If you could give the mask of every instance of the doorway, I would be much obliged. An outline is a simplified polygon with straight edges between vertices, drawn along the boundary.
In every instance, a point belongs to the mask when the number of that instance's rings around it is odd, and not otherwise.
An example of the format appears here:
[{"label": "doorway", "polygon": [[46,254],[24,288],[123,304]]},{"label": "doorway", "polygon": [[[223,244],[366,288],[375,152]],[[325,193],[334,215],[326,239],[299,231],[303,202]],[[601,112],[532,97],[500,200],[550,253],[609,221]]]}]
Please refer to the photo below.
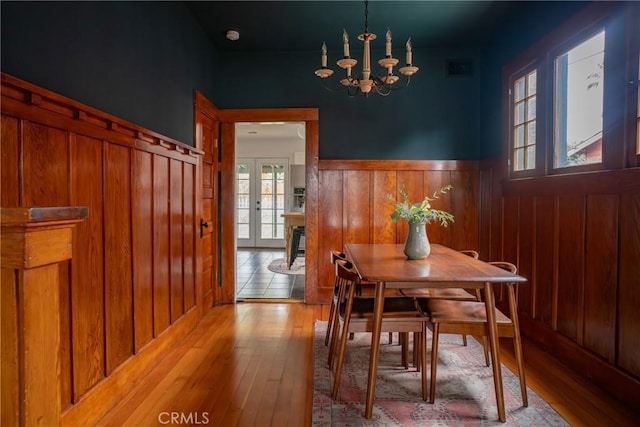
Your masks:
[{"label": "doorway", "polygon": [[304,210],[305,172],[305,122],[235,122],[235,199],[234,227],[236,239],[236,300],[251,298],[304,299],[304,238],[294,270],[288,269],[287,260],[290,248],[286,240],[292,230],[287,230],[289,214],[293,212],[300,213]]}]

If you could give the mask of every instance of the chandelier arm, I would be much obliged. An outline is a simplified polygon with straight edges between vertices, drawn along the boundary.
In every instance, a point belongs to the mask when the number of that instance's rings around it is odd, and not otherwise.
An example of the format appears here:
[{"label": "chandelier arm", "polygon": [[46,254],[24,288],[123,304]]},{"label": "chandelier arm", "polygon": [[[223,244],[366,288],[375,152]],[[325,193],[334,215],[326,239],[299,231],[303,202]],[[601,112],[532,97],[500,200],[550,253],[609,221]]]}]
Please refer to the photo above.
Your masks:
[{"label": "chandelier arm", "polygon": [[360,91],[358,86],[347,86],[341,85],[337,87],[331,87],[327,85],[326,80],[328,79],[322,79],[324,88],[330,92],[336,93],[341,92],[346,92],[346,93],[349,97],[353,97],[357,96]]}]

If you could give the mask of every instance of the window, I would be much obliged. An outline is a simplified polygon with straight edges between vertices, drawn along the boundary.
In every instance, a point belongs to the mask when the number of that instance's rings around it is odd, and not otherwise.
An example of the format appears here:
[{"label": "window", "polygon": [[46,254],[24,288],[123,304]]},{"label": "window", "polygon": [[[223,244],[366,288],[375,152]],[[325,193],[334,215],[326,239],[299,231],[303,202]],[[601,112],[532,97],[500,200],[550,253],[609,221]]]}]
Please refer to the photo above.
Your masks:
[{"label": "window", "polygon": [[537,79],[537,71],[534,70],[518,78],[514,81],[511,93],[512,93],[513,116],[512,125],[513,170],[516,171],[535,169],[536,145],[536,101]]},{"label": "window", "polygon": [[598,163],[602,162],[604,78],[604,58],[605,34],[604,30],[555,58],[555,89],[554,98],[555,102],[554,141],[554,168]]}]

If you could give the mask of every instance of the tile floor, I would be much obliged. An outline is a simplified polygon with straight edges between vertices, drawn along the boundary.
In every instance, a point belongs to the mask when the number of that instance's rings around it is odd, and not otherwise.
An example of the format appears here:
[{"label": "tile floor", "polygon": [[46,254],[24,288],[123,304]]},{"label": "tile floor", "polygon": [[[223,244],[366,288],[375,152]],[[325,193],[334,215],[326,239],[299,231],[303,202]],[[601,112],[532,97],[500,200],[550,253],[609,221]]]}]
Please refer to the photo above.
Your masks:
[{"label": "tile floor", "polygon": [[304,299],[304,275],[291,275],[275,273],[266,268],[275,259],[284,257],[284,249],[237,248],[236,294],[237,300],[250,299]]}]

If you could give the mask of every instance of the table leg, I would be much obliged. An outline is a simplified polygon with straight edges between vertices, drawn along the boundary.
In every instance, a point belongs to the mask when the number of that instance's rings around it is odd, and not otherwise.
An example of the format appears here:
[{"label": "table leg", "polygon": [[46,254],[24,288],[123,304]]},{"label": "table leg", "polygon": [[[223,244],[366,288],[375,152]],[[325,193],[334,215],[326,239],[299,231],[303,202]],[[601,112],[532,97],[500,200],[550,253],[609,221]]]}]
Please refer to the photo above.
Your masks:
[{"label": "table leg", "polygon": [[501,365],[499,351],[499,343],[497,325],[495,313],[495,302],[493,290],[493,286],[489,283],[484,286],[485,292],[485,303],[489,333],[489,340],[491,352],[491,360],[493,372],[497,407],[499,421],[506,422],[503,388],[501,370]]},{"label": "table leg", "polygon": [[373,405],[375,394],[379,349],[385,294],[385,282],[377,282],[375,289],[374,314],[371,342],[370,359],[365,412],[364,416],[368,419],[372,418]]}]

